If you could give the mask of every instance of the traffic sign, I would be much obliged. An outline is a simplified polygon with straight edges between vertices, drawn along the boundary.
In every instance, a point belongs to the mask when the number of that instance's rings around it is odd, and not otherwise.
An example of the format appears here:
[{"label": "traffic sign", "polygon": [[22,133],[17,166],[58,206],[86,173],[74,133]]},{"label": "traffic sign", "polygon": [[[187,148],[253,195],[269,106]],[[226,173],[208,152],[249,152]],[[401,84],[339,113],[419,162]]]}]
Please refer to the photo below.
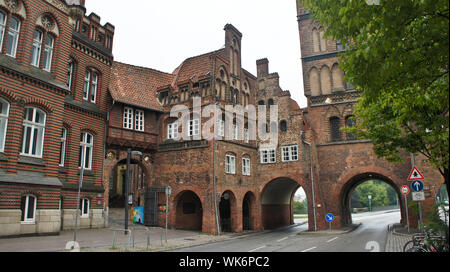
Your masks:
[{"label": "traffic sign", "polygon": [[424,187],[424,185],[422,181],[418,180],[411,182],[411,189],[415,192],[419,192],[423,191]]},{"label": "traffic sign", "polygon": [[333,222],[335,219],[334,215],[332,213],[328,213],[326,216],[326,221],[329,222]]},{"label": "traffic sign", "polygon": [[410,193],[410,190],[408,186],[405,185],[401,187],[401,193],[406,196],[407,195]]},{"label": "traffic sign", "polygon": [[415,166],[414,166],[408,178],[408,181],[423,180],[424,178],[424,177]]},{"label": "traffic sign", "polygon": [[422,190],[421,192],[413,192],[412,195],[412,200],[415,201],[424,201],[425,199],[425,194]]}]

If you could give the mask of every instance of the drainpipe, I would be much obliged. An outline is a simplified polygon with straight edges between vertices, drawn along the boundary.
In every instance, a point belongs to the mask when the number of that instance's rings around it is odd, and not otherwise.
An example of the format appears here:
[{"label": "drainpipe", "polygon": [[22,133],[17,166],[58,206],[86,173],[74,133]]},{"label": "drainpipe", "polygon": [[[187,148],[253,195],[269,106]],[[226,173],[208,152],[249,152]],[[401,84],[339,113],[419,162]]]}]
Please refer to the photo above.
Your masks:
[{"label": "drainpipe", "polygon": [[216,59],[216,55],[214,55],[212,76],[211,89],[215,98],[214,111],[214,125],[213,148],[213,196],[214,204],[215,222],[217,231],[217,235],[220,236],[221,234],[218,215],[217,194],[217,185],[216,170],[216,156],[217,144],[216,139],[217,131],[216,126],[217,128],[216,112],[217,106],[219,102],[218,101],[217,96],[215,93],[215,84],[216,78],[215,80]]},{"label": "drainpipe", "polygon": [[310,160],[310,172],[312,191],[312,201],[313,211],[314,227],[314,231],[317,231],[316,210],[315,198],[314,179],[313,166],[312,151],[312,147],[311,143],[307,142],[305,139],[305,132],[303,131],[300,132],[301,138],[303,143],[309,146]]}]

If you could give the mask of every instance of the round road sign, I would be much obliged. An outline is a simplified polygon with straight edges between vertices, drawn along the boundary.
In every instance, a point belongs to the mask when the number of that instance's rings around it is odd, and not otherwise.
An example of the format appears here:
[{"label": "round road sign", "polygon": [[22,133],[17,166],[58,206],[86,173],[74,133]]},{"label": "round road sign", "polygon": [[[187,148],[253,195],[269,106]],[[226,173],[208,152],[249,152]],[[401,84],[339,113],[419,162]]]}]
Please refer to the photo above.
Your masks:
[{"label": "round road sign", "polygon": [[409,187],[405,185],[406,186],[402,186],[401,188],[401,192],[403,195],[407,195],[411,192],[410,191]]}]

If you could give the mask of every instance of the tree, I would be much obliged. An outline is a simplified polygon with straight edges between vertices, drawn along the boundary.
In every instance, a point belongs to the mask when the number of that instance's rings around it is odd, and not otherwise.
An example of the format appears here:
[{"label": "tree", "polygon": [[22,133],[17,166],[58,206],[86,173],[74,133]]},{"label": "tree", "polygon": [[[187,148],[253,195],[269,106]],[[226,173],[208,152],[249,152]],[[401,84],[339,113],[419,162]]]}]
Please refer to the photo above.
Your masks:
[{"label": "tree", "polygon": [[391,162],[400,162],[402,151],[415,154],[421,153],[428,159],[432,166],[439,170],[445,181],[448,192],[449,138],[449,4],[447,0],[397,0],[393,1],[381,0],[378,5],[368,5],[374,1],[354,0],[303,0],[304,5],[310,10],[313,18],[319,20],[326,29],[326,35],[340,41],[346,49],[341,55],[341,65],[346,75],[346,81],[357,87],[361,94],[355,113],[357,125],[346,130],[359,136],[357,137],[371,140],[374,146],[374,151],[377,155]]},{"label": "tree", "polygon": [[389,200],[387,190],[387,188],[381,184],[377,183],[373,181],[367,181],[356,187],[355,192],[359,199],[361,204],[365,207],[369,207],[369,201],[368,196],[372,195],[371,204],[372,207],[380,207],[389,205]]}]

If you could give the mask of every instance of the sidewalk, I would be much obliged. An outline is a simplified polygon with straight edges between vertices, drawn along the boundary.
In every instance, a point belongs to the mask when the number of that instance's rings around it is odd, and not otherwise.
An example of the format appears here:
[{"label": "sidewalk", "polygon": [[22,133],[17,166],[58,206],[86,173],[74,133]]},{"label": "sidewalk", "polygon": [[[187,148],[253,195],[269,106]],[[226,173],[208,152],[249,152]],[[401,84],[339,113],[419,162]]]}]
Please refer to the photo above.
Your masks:
[{"label": "sidewalk", "polygon": [[386,243],[385,252],[403,252],[403,247],[406,243],[412,239],[412,236],[415,230],[411,229],[411,230],[410,234],[407,229],[403,226],[400,224],[396,224],[392,225],[389,225],[388,230],[388,234]]},{"label": "sidewalk", "polygon": [[[157,227],[146,227],[142,225],[129,224],[129,229],[132,235],[125,235],[123,229],[123,225],[111,224],[108,228],[100,229],[82,229],[77,231],[77,237],[76,242],[79,244],[80,252],[104,252],[147,251],[160,251],[198,245],[218,241],[233,239],[256,233],[252,231],[241,233],[227,233],[219,236],[201,233],[197,231],[173,230],[168,228],[166,244],[166,229]],[[0,252],[70,252],[66,248],[67,243],[74,240],[74,230],[63,231],[57,236],[42,236],[30,237],[8,238],[0,239]],[[149,230],[149,236],[146,235]]]}]

